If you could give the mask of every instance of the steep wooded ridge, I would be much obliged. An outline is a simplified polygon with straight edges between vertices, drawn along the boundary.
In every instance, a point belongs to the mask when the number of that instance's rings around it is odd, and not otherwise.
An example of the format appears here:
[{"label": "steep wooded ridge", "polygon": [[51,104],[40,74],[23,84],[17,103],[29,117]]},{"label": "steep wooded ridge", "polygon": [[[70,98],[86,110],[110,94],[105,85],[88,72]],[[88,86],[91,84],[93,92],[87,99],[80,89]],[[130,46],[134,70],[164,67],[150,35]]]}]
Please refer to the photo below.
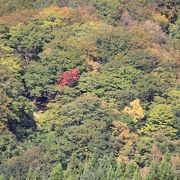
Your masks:
[{"label": "steep wooded ridge", "polygon": [[180,0],[174,0],[0,0],[0,180],[83,180],[178,180],[180,176],[180,77],[179,71],[180,59]]}]

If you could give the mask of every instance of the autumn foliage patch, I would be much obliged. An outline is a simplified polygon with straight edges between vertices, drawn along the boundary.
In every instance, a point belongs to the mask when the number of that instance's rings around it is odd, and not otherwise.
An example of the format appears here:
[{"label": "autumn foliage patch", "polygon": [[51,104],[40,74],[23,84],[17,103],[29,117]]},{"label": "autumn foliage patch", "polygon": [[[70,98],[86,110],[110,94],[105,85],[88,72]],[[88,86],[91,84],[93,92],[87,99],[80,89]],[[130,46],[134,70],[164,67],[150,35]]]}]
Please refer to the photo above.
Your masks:
[{"label": "autumn foliage patch", "polygon": [[76,68],[69,71],[65,72],[64,72],[59,75],[59,78],[58,85],[63,86],[72,86],[76,85],[77,82],[80,77],[79,75],[80,71],[78,68]]}]

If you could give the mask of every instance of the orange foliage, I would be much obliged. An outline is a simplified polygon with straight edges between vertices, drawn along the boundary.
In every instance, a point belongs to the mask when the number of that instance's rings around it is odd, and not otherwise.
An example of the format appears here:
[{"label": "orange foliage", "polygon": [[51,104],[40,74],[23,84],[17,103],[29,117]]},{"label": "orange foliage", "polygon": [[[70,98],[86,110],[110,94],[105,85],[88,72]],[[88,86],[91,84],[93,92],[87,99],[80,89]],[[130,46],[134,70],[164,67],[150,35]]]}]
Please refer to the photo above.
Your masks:
[{"label": "orange foliage", "polygon": [[124,140],[129,139],[130,135],[129,129],[128,129],[127,125],[119,121],[115,121],[112,123],[114,127],[113,131],[114,130],[115,135],[117,135],[120,139]]},{"label": "orange foliage", "polygon": [[41,147],[37,146],[35,147],[33,147],[33,148],[26,151],[23,155],[19,156],[15,156],[7,160],[9,161],[6,162],[6,166],[7,164],[10,168],[11,167],[15,166],[18,161],[25,162],[29,163],[31,166],[35,166],[39,163],[37,162],[42,160],[42,157],[41,159],[40,154],[42,151]]},{"label": "orange foliage", "polygon": [[70,16],[70,15],[73,11],[73,9],[68,7],[64,7],[62,8],[56,6],[53,6],[46,8],[41,11],[38,16],[38,18],[43,18],[56,14],[60,16],[61,17],[66,17]]},{"label": "orange foliage", "polygon": [[156,23],[152,21],[148,20],[144,22],[143,26],[146,31],[150,34],[152,39],[155,43],[164,44],[166,43],[166,36],[164,32],[162,31],[160,26]]},{"label": "orange foliage", "polygon": [[145,167],[141,169],[140,170],[140,174],[142,178],[142,179],[146,179],[145,178],[147,175],[149,171],[149,167]]},{"label": "orange foliage", "polygon": [[141,49],[149,47],[150,43],[150,35],[145,30],[142,26],[135,22],[134,22],[133,26],[130,30],[130,33],[132,33],[134,40],[132,45],[132,49]]},{"label": "orange foliage", "polygon": [[27,10],[17,10],[17,11],[7,15],[2,16],[0,19],[0,21],[2,21],[6,23],[7,24],[11,25],[15,25],[19,23],[24,23],[29,20],[32,16],[33,17],[38,14],[38,10],[32,9],[34,10],[30,9],[25,9]]},{"label": "orange foliage", "polygon": [[162,161],[164,157],[163,156],[158,147],[155,143],[152,147],[152,148],[151,152],[154,158],[158,161]]},{"label": "orange foliage", "polygon": [[78,7],[77,9],[72,12],[72,18],[77,21],[78,20],[83,23],[83,22],[92,21],[97,21],[98,19],[95,13],[95,11],[93,7],[89,6],[81,6],[83,7]]},{"label": "orange foliage", "polygon": [[180,168],[180,157],[178,156],[173,156],[171,159],[172,164],[174,168]]},{"label": "orange foliage", "polygon": [[127,29],[131,28],[134,24],[134,22],[131,16],[129,15],[128,11],[124,11],[126,12],[123,12],[121,19],[121,23],[123,27]]},{"label": "orange foliage", "polygon": [[62,18],[67,18],[71,19],[71,21],[84,23],[88,21],[97,21],[98,19],[95,13],[95,11],[93,7],[91,6],[82,6],[75,9],[73,9],[69,7],[62,7],[53,6],[46,8],[41,11],[40,12],[37,17],[38,18],[45,18],[52,15],[56,15],[55,14],[61,17]]},{"label": "orange foliage", "polygon": [[52,54],[52,49],[50,48],[46,48],[44,51],[44,52],[47,56],[51,56]]},{"label": "orange foliage", "polygon": [[148,53],[155,57],[157,57],[157,58],[162,60],[163,54],[162,50],[161,50],[160,46],[156,46],[154,49],[153,47],[145,49],[148,51],[146,52],[150,52]]}]

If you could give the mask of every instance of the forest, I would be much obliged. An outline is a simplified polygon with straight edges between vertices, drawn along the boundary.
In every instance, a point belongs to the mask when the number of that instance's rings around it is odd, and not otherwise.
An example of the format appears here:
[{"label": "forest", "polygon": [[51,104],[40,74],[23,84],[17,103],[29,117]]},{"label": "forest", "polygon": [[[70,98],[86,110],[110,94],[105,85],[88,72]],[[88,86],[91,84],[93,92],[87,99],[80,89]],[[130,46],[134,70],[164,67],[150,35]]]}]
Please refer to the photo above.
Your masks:
[{"label": "forest", "polygon": [[0,180],[180,180],[180,0],[175,0],[0,0]]}]

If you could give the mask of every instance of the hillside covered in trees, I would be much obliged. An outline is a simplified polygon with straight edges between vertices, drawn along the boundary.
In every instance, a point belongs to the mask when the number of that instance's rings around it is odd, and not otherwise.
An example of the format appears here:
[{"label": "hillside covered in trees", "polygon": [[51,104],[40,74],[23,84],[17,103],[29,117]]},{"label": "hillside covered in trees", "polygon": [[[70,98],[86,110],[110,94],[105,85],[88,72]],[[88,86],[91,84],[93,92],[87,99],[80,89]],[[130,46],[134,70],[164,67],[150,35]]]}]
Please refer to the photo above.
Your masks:
[{"label": "hillside covered in trees", "polygon": [[180,0],[175,0],[0,0],[0,180],[180,180],[180,68]]}]

